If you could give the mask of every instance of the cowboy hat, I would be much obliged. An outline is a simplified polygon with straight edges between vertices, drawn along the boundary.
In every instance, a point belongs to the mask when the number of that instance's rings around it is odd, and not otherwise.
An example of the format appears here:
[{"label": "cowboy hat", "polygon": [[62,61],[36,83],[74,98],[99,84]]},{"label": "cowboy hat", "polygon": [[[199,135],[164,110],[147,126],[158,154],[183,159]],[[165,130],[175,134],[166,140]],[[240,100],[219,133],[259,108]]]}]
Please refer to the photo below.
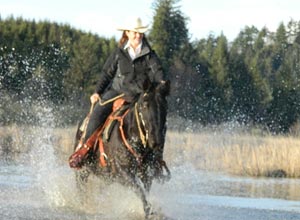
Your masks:
[{"label": "cowboy hat", "polygon": [[134,18],[136,19],[132,19],[128,21],[123,25],[122,26],[122,27],[117,28],[117,30],[122,31],[123,31],[127,30],[136,32],[141,33],[145,33],[148,29],[148,25],[143,25],[142,20],[139,18]]}]

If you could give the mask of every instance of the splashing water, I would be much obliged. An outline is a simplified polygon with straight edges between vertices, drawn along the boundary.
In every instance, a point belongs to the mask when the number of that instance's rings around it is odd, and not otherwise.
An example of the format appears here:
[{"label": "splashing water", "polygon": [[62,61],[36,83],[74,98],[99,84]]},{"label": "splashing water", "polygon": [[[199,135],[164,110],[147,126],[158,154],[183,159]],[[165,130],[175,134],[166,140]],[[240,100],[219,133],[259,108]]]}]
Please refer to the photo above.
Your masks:
[{"label": "splashing water", "polygon": [[[0,219],[123,219],[138,220],[144,218],[142,205],[140,200],[131,190],[116,184],[108,185],[99,179],[91,176],[88,185],[87,200],[84,206],[80,201],[80,195],[77,191],[74,172],[69,168],[66,157],[63,162],[59,157],[53,138],[55,129],[55,119],[52,113],[52,108],[45,105],[36,106],[36,113],[40,122],[40,126],[33,129],[30,135],[24,138],[31,146],[29,152],[24,153],[18,162],[0,160]],[[150,195],[150,201],[159,214],[158,219],[297,219],[300,215],[300,196],[295,196],[290,200],[285,196],[290,189],[299,186],[300,180],[278,179],[259,179],[235,177],[203,171],[196,169],[192,161],[184,160],[181,154],[173,150],[175,144],[185,145],[185,141],[175,143],[170,136],[166,144],[167,154],[175,154],[166,161],[171,165],[172,179],[163,185],[154,182]]]},{"label": "splashing water", "polygon": [[[34,139],[31,143],[30,151],[22,157],[20,164],[13,164],[15,170],[9,170],[12,164],[3,170],[2,174],[9,174],[16,171],[23,176],[21,181],[24,182],[25,194],[29,195],[22,198],[17,205],[22,206],[19,210],[23,213],[16,216],[27,216],[31,219],[38,219],[45,218],[44,214],[40,214],[38,210],[42,210],[51,219],[58,215],[60,219],[65,219],[84,218],[93,219],[98,216],[107,219],[117,219],[125,215],[129,216],[129,219],[136,218],[140,219],[143,215],[143,209],[140,199],[130,190],[117,184],[106,186],[104,182],[94,177],[89,178],[87,203],[83,206],[79,198],[80,196],[76,186],[74,171],[70,169],[67,163],[67,157],[63,164],[58,158],[55,151],[54,140],[55,122],[51,107],[41,107],[37,106],[36,111],[40,126],[34,129],[30,135],[30,139]],[[14,187],[3,190],[4,195],[8,194],[13,191],[16,198],[23,193],[18,188],[20,183]],[[12,213],[8,211],[9,207],[1,207],[2,211],[11,217]],[[32,213],[28,212],[28,208],[23,206],[23,204],[33,210]],[[15,199],[10,200],[15,202]]]},{"label": "splashing water", "polygon": [[29,152],[27,156],[30,158],[29,167],[30,170],[33,175],[33,181],[34,179],[33,187],[36,191],[44,205],[54,210],[57,208],[69,206],[72,201],[67,200],[69,199],[75,190],[74,178],[67,166],[62,166],[55,155],[53,143],[53,133],[55,126],[51,107],[38,107],[36,115],[37,114],[41,125],[33,131],[32,137],[34,140]]}]

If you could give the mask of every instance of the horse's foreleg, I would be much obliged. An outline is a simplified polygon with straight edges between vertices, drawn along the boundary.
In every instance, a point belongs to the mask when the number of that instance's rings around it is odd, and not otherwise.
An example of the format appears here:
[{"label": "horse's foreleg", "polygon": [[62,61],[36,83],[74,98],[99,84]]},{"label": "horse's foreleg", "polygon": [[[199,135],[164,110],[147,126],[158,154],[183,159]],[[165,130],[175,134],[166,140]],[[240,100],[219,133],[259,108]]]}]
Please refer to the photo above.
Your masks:
[{"label": "horse's foreleg", "polygon": [[149,194],[152,184],[152,183],[154,176],[153,172],[148,165],[144,165],[146,166],[140,167],[139,173],[139,177],[141,180],[144,186],[145,191],[146,189],[147,194]]},{"label": "horse's foreleg", "polygon": [[143,208],[145,213],[146,219],[147,219],[153,214],[151,205],[148,201],[145,190],[143,188],[141,180],[136,177],[135,175],[130,172],[126,171],[117,163],[115,163],[117,171],[120,175],[122,177],[122,181],[124,181],[124,185],[125,184],[133,188],[134,192],[141,198],[143,204]]}]

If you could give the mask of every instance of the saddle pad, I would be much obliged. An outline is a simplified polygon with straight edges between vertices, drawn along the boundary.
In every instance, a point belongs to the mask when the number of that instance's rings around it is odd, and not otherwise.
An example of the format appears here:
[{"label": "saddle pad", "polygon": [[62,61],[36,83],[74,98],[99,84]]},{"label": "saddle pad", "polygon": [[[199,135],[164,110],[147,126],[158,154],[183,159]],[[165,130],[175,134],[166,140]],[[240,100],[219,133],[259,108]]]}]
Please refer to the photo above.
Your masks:
[{"label": "saddle pad", "polygon": [[104,124],[106,125],[103,132],[103,141],[108,142],[111,135],[112,131],[118,120],[117,121],[117,117],[122,116],[126,111],[129,107],[129,105],[126,105],[126,104],[120,107],[116,110],[112,112],[110,116],[109,116],[107,120],[110,120]]}]

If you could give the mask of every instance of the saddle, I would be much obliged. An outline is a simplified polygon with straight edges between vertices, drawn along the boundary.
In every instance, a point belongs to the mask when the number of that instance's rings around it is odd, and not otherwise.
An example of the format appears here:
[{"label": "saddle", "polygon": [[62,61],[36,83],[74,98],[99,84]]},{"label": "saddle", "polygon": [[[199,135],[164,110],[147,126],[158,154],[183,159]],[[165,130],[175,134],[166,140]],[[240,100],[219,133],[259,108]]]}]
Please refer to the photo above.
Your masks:
[{"label": "saddle", "polygon": [[[105,122],[103,126],[97,129],[87,141],[87,144],[84,145],[80,144],[75,151],[69,158],[69,164],[71,168],[75,168],[79,169],[82,167],[84,159],[86,158],[89,151],[92,145],[94,145],[90,143],[96,143],[98,138],[100,154],[100,166],[104,167],[107,166],[106,159],[107,161],[107,156],[104,151],[103,141],[108,142],[112,131],[117,121],[124,118],[127,113],[129,109],[129,106],[123,98],[118,98],[120,99],[115,100],[113,104],[112,113],[108,117]],[[86,124],[88,120],[88,115],[79,128],[82,134],[84,133],[84,128],[86,128]],[[95,151],[95,145],[94,148]]]},{"label": "saddle", "polygon": [[123,98],[120,98],[115,101],[114,100],[112,112],[107,119],[103,126],[103,133],[102,137],[106,143],[107,142],[108,142],[111,135],[111,133],[114,127],[117,122],[117,118],[121,117],[123,116],[124,118],[126,112],[129,108],[129,106]]}]

